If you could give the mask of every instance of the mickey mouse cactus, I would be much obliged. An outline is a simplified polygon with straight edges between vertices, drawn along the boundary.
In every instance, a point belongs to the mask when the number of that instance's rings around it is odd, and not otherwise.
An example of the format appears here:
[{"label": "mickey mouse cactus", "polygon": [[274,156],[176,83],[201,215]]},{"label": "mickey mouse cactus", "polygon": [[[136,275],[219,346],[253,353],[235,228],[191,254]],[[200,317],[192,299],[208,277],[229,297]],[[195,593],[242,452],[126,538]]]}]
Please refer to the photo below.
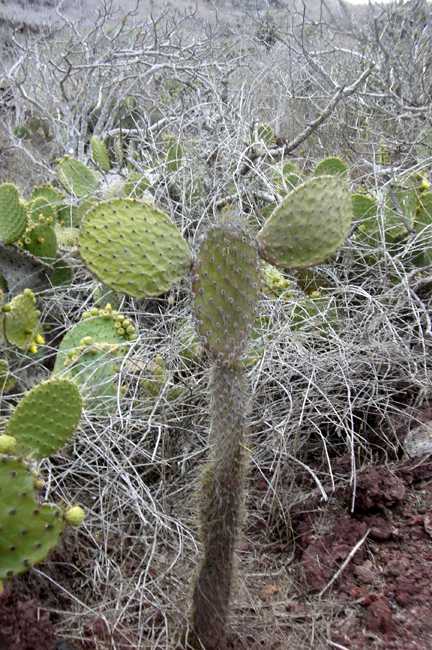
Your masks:
[{"label": "mickey mouse cactus", "polygon": [[320,263],[337,250],[347,235],[352,217],[352,202],[344,179],[332,176],[317,176],[300,185],[276,208],[255,239],[250,233],[238,224],[223,223],[211,226],[198,237],[194,255],[176,227],[165,214],[147,204],[129,199],[117,199],[99,204],[88,211],[83,220],[78,239],[81,256],[90,271],[101,281],[115,290],[139,298],[159,295],[167,291],[190,270],[192,308],[196,329],[212,363],[210,386],[210,427],[211,457],[202,474],[199,497],[202,546],[202,556],[195,580],[191,610],[191,630],[186,641],[190,647],[218,650],[223,642],[232,584],[234,547],[238,534],[242,507],[246,461],[246,405],[248,392],[242,358],[249,345],[260,298],[260,257],[271,264],[285,268],[304,268]]}]

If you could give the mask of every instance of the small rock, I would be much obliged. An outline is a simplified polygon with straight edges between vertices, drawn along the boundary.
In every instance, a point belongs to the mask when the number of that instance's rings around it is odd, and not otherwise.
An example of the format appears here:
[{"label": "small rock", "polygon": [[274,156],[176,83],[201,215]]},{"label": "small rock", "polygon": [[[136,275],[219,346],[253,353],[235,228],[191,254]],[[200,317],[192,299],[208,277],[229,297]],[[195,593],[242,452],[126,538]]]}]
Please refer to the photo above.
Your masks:
[{"label": "small rock", "polygon": [[373,603],[368,607],[365,618],[365,626],[368,631],[374,633],[391,634],[395,629],[395,623],[392,616],[390,606],[387,600],[382,598]]},{"label": "small rock", "polygon": [[371,467],[367,467],[357,475],[355,510],[361,510],[365,511],[373,509],[380,510],[384,510],[395,505],[401,504],[405,498],[405,487],[402,481],[389,470],[384,467],[375,468]]},{"label": "small rock", "polygon": [[379,541],[383,541],[391,538],[393,530],[393,527],[390,521],[377,516],[371,517],[366,517],[362,520],[366,523],[370,529],[369,538]]},{"label": "small rock", "polygon": [[408,457],[412,458],[421,456],[427,454],[432,454],[432,420],[428,420],[420,426],[409,431],[403,442],[403,448]]}]

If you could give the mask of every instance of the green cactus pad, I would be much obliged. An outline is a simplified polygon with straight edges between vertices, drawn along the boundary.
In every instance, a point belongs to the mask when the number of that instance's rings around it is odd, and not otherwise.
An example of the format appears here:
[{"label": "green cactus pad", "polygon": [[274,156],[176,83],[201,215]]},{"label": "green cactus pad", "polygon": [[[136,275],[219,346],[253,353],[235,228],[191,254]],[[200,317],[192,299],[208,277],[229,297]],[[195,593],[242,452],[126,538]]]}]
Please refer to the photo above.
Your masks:
[{"label": "green cactus pad", "polygon": [[[53,187],[48,183],[38,187],[36,186],[33,191],[30,200],[30,204],[37,199],[44,199],[45,205],[49,205],[57,222],[61,222],[63,221],[68,225],[68,218],[69,214],[68,209],[64,202],[65,195],[57,189]],[[46,216],[43,209],[42,214]]]},{"label": "green cactus pad", "polygon": [[0,461],[0,579],[10,578],[27,570],[44,559],[57,544],[65,523],[63,512],[59,507],[47,504],[39,506],[35,498],[36,490],[34,477],[23,461],[5,455]]},{"label": "green cactus pad", "polygon": [[165,214],[151,206],[131,199],[115,199],[99,204],[89,210],[83,218],[78,238],[78,246],[82,259],[91,272],[101,281],[115,290],[134,297],[157,296],[170,289],[189,269],[191,262],[191,253],[188,245],[177,228]]},{"label": "green cactus pad", "polygon": [[363,194],[353,194],[352,197],[353,215],[354,219],[361,220],[366,220],[376,216],[378,207],[376,201],[370,197]]},{"label": "green cactus pad", "polygon": [[272,179],[276,186],[278,192],[283,195],[291,191],[300,184],[304,180],[300,171],[294,163],[289,162],[284,164],[275,166],[271,168],[271,173]]},{"label": "green cactus pad", "polygon": [[36,337],[39,332],[38,327],[38,322],[40,313],[36,308],[36,300],[34,294],[26,288],[25,293],[16,296],[7,306],[10,309],[4,314],[3,323],[3,331],[5,339],[9,344],[14,345],[22,349],[26,349]]},{"label": "green cactus pad", "polygon": [[126,182],[124,190],[126,197],[140,199],[146,191],[151,187],[151,182],[143,175],[135,172],[130,174]]},{"label": "green cactus pad", "polygon": [[49,225],[42,223],[33,226],[26,230],[21,240],[22,247],[33,255],[40,258],[45,261],[50,262],[55,259],[57,251],[57,239],[54,229]]},{"label": "green cactus pad", "polygon": [[418,233],[422,232],[425,227],[430,227],[432,224],[432,192],[426,192],[421,195],[419,203],[419,208],[418,213],[415,218],[415,222],[416,232]]},{"label": "green cactus pad", "polygon": [[[64,374],[74,380],[81,388],[83,395],[88,401],[87,410],[109,412],[116,407],[117,389],[114,379],[119,361],[127,352],[127,340],[133,336],[126,333],[126,329],[131,326],[128,320],[116,313],[111,314],[106,310],[95,310],[98,315],[83,319],[68,332],[61,342],[53,371],[55,375]],[[126,328],[122,326],[126,320],[127,324]]]},{"label": "green cactus pad", "polygon": [[37,198],[43,198],[47,204],[57,204],[65,199],[65,195],[61,191],[47,183],[40,186],[35,186],[30,198],[30,201],[33,201]]},{"label": "green cactus pad", "polygon": [[169,172],[174,172],[178,170],[182,164],[183,152],[180,144],[176,138],[172,136],[168,136],[166,139],[166,167]]},{"label": "green cactus pad", "polygon": [[81,198],[95,192],[99,183],[98,175],[88,168],[81,162],[73,158],[66,157],[59,161],[57,168],[58,179],[68,193],[78,198]]},{"label": "green cactus pad", "polygon": [[100,167],[103,171],[108,172],[110,168],[110,163],[107,149],[101,140],[96,135],[92,137],[90,144],[91,144],[91,148],[92,156],[94,163]]},{"label": "green cactus pad", "polygon": [[352,201],[346,185],[340,178],[332,176],[321,176],[307,181],[291,192],[275,210],[257,236],[261,256],[270,264],[286,268],[304,268],[320,263],[336,251],[343,242],[348,232],[352,219]]},{"label": "green cactus pad", "polygon": [[337,176],[344,178],[346,178],[348,173],[348,169],[346,164],[342,162],[343,161],[336,157],[332,157],[323,160],[317,165],[313,173],[313,177],[317,177],[326,175]]},{"label": "green cactus pad", "polygon": [[3,183],[0,187],[0,240],[5,244],[10,244],[18,240],[24,231],[27,225],[27,217],[25,207],[20,201],[17,188],[13,185],[9,183]]},{"label": "green cactus pad", "polygon": [[27,210],[28,214],[30,218],[33,222],[37,222],[40,215],[47,219],[48,218],[54,218],[54,211],[52,205],[45,200],[41,195],[31,201],[28,205]]},{"label": "green cactus pad", "polygon": [[195,324],[203,346],[210,352],[213,358],[221,362],[230,362],[239,358],[247,346],[258,311],[259,287],[259,265],[255,243],[249,234],[237,225],[222,224],[214,227],[207,231],[199,243],[192,274],[192,291],[194,302],[194,312]]},{"label": "green cactus pad", "polygon": [[271,126],[267,123],[263,123],[258,125],[257,129],[257,133],[258,139],[262,141],[270,148],[273,144],[275,139],[274,132]]},{"label": "green cactus pad", "polygon": [[40,119],[34,116],[30,118],[29,123],[29,127],[32,132],[36,132],[39,128],[41,126],[41,122]]},{"label": "green cactus pad", "polygon": [[34,450],[42,457],[47,457],[56,452],[64,445],[74,432],[81,416],[82,400],[76,384],[66,379],[53,379],[38,385],[25,395],[16,407],[7,423],[4,433],[16,438],[18,443]]},{"label": "green cactus pad", "polygon": [[31,138],[31,134],[29,130],[24,126],[23,125],[19,125],[15,127],[13,132],[16,137],[21,140],[30,140]]}]

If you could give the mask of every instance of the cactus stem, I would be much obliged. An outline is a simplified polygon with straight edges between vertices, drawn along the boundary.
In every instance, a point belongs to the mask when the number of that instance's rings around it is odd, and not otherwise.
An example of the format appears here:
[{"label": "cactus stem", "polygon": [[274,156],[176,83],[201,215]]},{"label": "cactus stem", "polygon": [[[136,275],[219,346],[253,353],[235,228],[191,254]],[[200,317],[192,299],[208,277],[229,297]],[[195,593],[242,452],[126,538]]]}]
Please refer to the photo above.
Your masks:
[{"label": "cactus stem", "polygon": [[198,647],[207,650],[218,650],[224,639],[233,575],[234,545],[238,535],[243,499],[243,490],[247,448],[245,444],[245,390],[244,371],[240,364],[234,364],[230,367],[226,365],[214,365],[210,383],[211,405],[211,424],[210,437],[212,456],[203,473],[201,484],[200,509],[203,555],[193,594],[192,613],[193,643]]}]

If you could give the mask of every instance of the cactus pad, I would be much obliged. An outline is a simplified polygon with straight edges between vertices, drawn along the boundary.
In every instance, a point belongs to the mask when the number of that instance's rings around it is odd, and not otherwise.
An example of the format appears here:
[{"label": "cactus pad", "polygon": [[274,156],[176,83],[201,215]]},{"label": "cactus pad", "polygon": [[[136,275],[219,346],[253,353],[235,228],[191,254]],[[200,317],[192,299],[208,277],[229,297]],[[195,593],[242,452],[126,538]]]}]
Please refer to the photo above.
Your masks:
[{"label": "cactus pad", "polygon": [[54,369],[54,374],[65,373],[81,387],[84,397],[91,398],[87,409],[109,411],[111,406],[116,406],[117,387],[114,381],[116,362],[126,354],[127,348],[126,341],[136,336],[133,332],[127,333],[127,329],[135,329],[130,321],[123,316],[116,313],[111,314],[108,309],[102,310],[93,310],[99,313],[82,320],[69,331],[61,342]]},{"label": "cactus pad", "polygon": [[[57,250],[57,240],[55,232],[52,226],[45,223],[41,222],[27,229],[21,239],[22,247],[33,255],[40,258],[45,261],[49,262],[55,259]],[[40,220],[45,219],[41,215]]]},{"label": "cactus pad", "polygon": [[27,211],[31,220],[34,222],[37,222],[40,215],[43,215],[44,218],[53,218],[54,212],[52,205],[45,200],[42,196],[39,196],[34,199],[28,204]]},{"label": "cactus pad", "polygon": [[27,225],[27,217],[25,209],[19,198],[17,187],[9,183],[3,183],[0,187],[0,240],[6,244],[10,244],[18,240],[24,231]]},{"label": "cactus pad", "polygon": [[4,433],[16,438],[18,443],[35,450],[42,457],[48,456],[58,451],[73,434],[81,416],[82,400],[76,384],[66,379],[53,379],[38,385],[25,395],[16,407],[7,423]]},{"label": "cactus pad", "polygon": [[17,296],[7,305],[3,309],[9,309],[4,313],[3,324],[3,331],[5,339],[9,344],[14,345],[22,349],[27,348],[37,336],[39,332],[38,327],[38,322],[40,313],[36,308],[36,299],[33,293],[27,288],[24,293]]},{"label": "cactus pad", "polygon": [[157,296],[170,289],[189,269],[191,262],[191,253],[187,243],[177,228],[165,214],[151,206],[131,199],[115,199],[99,204],[89,210],[83,218],[78,238],[78,245],[82,258],[89,269],[98,279],[115,290],[134,297]]},{"label": "cactus pad", "polygon": [[100,167],[104,172],[108,172],[110,168],[110,163],[107,149],[101,140],[96,135],[91,138],[91,148],[92,156],[94,163]]},{"label": "cactus pad", "polygon": [[331,157],[323,160],[317,165],[313,173],[314,177],[322,176],[326,175],[337,176],[344,178],[346,178],[348,173],[348,169],[346,164],[343,161],[336,157]]},{"label": "cactus pad", "polygon": [[[43,199],[45,205],[50,206],[51,209],[55,218],[58,222],[65,221],[67,224],[68,218],[68,211],[67,207],[63,201],[65,197],[65,195],[57,189],[53,187],[48,183],[46,183],[39,187],[35,186],[30,199],[31,204],[37,199]],[[43,209],[41,214],[45,214]]]},{"label": "cactus pad", "polygon": [[261,256],[268,262],[276,266],[287,268],[304,268],[320,263],[336,251],[343,242],[348,232],[352,218],[352,201],[346,185],[340,178],[333,176],[321,176],[307,181],[291,192],[273,212],[257,236]]},{"label": "cactus pad", "polygon": [[79,161],[73,158],[66,157],[58,162],[57,172],[59,180],[68,193],[78,198],[94,193],[98,186],[99,180],[98,175]]},{"label": "cactus pad", "polygon": [[37,563],[43,560],[56,545],[65,524],[62,511],[59,507],[47,504],[39,506],[35,499],[35,479],[30,470],[23,461],[5,455],[0,462],[0,579],[6,579],[27,570]]},{"label": "cactus pad", "polygon": [[239,358],[247,346],[258,311],[259,287],[259,266],[255,244],[250,235],[238,226],[224,224],[210,228],[200,241],[192,274],[192,292],[194,300],[193,308],[196,327],[203,345],[217,361],[229,362]]}]

